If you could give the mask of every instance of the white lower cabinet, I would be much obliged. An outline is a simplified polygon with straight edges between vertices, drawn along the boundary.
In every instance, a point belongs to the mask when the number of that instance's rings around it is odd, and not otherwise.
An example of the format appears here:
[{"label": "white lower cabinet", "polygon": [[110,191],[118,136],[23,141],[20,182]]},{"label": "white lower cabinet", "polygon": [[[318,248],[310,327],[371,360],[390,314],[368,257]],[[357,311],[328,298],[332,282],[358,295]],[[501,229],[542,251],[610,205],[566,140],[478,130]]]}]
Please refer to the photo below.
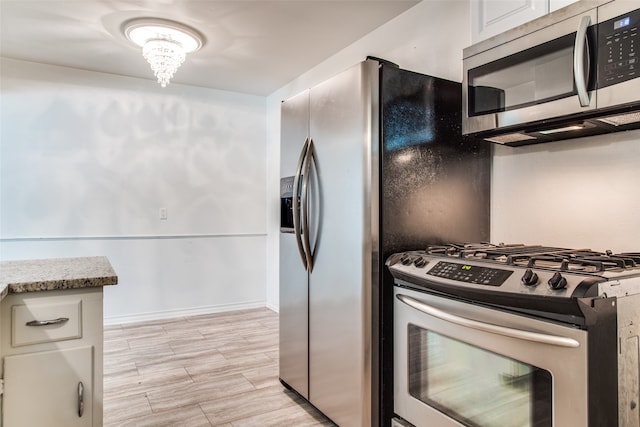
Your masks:
[{"label": "white lower cabinet", "polygon": [[102,287],[72,290],[46,291],[10,294],[1,302],[0,345],[0,355],[2,359],[0,366],[0,376],[3,380],[1,427],[30,427],[34,426],[53,427],[102,427],[103,324]]},{"label": "white lower cabinet", "polygon": [[4,357],[5,374],[4,425],[8,427],[15,426],[51,426],[88,427],[92,426],[93,392],[93,347],[81,347],[77,348],[42,352]]}]

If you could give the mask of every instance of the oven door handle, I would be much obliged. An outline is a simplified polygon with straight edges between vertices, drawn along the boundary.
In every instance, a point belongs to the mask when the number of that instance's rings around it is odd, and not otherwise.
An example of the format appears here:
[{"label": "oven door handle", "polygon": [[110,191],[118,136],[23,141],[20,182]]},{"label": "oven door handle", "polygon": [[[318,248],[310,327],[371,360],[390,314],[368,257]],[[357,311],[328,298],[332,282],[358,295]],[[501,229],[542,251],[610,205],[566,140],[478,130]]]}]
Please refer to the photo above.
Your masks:
[{"label": "oven door handle", "polygon": [[563,347],[576,348],[580,346],[580,343],[574,339],[570,338],[533,332],[510,328],[477,321],[451,314],[429,305],[406,295],[398,294],[397,297],[403,303],[419,311],[442,320],[462,326],[482,331],[518,339],[557,346]]}]

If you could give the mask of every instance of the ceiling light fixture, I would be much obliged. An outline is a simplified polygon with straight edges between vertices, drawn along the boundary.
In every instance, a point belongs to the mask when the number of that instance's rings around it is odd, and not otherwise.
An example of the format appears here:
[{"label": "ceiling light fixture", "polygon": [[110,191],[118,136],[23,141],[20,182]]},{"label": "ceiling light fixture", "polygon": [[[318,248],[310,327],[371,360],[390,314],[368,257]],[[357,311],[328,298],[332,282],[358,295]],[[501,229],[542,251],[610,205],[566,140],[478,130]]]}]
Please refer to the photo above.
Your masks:
[{"label": "ceiling light fixture", "polygon": [[121,30],[129,40],[141,47],[143,56],[149,63],[161,86],[165,88],[176,71],[184,61],[187,53],[195,52],[203,46],[204,38],[199,32],[192,28],[178,22],[156,18],[137,18],[124,23]]}]

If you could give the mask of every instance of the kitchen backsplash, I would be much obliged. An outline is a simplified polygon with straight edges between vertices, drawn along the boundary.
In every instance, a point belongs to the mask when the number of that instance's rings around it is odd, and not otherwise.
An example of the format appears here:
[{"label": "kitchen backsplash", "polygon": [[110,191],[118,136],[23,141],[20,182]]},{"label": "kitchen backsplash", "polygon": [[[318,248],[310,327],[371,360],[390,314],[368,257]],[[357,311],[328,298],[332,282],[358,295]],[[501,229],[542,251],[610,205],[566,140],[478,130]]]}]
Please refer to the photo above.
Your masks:
[{"label": "kitchen backsplash", "polygon": [[637,220],[640,216],[640,194],[636,188],[640,178],[640,131],[636,130],[621,133],[555,142],[533,146],[511,148],[496,146],[494,151],[492,181],[492,241],[497,242],[540,244],[591,248],[595,250],[640,251],[640,233]]}]

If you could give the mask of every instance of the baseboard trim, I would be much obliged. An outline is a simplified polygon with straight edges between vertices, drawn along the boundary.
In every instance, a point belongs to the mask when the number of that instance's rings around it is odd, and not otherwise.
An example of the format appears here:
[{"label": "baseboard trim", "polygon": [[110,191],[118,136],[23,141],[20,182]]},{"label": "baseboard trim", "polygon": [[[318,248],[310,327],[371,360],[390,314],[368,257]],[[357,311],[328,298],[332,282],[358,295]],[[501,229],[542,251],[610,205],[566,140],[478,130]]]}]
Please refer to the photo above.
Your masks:
[{"label": "baseboard trim", "polygon": [[159,311],[155,312],[140,313],[120,316],[104,316],[104,326],[111,325],[124,324],[166,319],[216,313],[240,310],[260,308],[268,308],[277,312],[277,311],[267,305],[265,301],[257,301],[253,302],[233,304],[225,304],[212,306],[196,307],[183,309]]},{"label": "baseboard trim", "polygon": [[265,305],[267,309],[268,308],[273,311],[277,313],[279,313],[279,306],[274,305],[267,302]]}]

